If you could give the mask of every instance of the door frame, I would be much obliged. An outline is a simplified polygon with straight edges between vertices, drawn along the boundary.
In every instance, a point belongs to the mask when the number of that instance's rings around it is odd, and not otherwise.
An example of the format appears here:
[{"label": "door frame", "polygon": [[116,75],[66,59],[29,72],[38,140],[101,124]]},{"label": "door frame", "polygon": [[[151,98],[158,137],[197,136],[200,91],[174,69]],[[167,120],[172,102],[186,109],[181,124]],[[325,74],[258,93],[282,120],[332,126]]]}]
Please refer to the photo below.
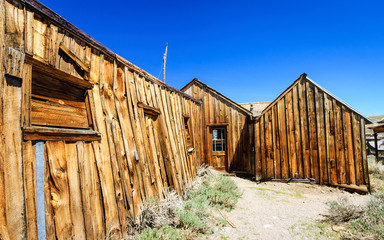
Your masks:
[{"label": "door frame", "polygon": [[207,149],[208,157],[207,161],[208,165],[213,167],[212,158],[212,130],[215,128],[222,128],[224,129],[225,139],[225,156],[224,167],[225,171],[229,172],[228,163],[228,128],[229,124],[227,123],[215,123],[213,124],[207,124],[206,127],[207,141],[208,139],[207,145]]}]

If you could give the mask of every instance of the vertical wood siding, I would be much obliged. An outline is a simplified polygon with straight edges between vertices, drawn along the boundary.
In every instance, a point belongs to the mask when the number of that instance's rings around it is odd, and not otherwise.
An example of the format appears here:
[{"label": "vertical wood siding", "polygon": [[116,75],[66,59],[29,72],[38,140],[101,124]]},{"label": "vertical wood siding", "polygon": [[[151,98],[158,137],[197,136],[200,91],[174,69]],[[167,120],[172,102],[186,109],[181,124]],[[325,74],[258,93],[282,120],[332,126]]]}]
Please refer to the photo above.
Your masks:
[{"label": "vertical wood siding", "polygon": [[[11,60],[8,65],[0,64],[0,113],[0,131],[3,138],[0,142],[0,208],[5,210],[0,213],[0,238],[37,239],[36,206],[36,194],[45,194],[46,239],[90,239],[125,238],[130,224],[136,220],[144,201],[149,198],[163,198],[171,188],[182,194],[183,187],[192,180],[202,162],[202,110],[199,102],[156,80],[143,71],[121,59],[101,51],[30,8],[11,0],[7,1],[1,0],[0,5],[0,58],[2,63],[6,57]],[[36,172],[35,141],[23,141],[22,124],[28,126],[27,117],[28,106],[22,106],[33,69],[33,65],[25,64],[12,59],[27,54],[36,60],[76,77],[87,80],[95,85],[88,92],[95,130],[102,136],[100,141],[65,141],[53,140],[44,142],[45,166],[44,192],[36,192]],[[194,151],[188,152],[184,131],[184,116],[189,116],[189,124]],[[60,50],[61,44],[71,51],[79,60],[89,67],[89,73],[84,72],[73,60]],[[145,113],[139,102],[159,110],[158,116]],[[12,48],[7,57],[5,52],[6,48]]]},{"label": "vertical wood siding", "polygon": [[228,171],[236,170],[254,172],[254,161],[250,161],[253,157],[253,135],[253,125],[250,124],[250,118],[248,113],[237,105],[229,101],[220,94],[198,81],[199,80],[194,80],[183,89],[183,91],[197,99],[202,100],[202,112],[203,114],[201,122],[203,138],[204,139],[203,146],[205,163],[211,165],[210,141],[208,132],[210,124],[227,124],[227,153],[228,159],[226,169]]},{"label": "vertical wood siding", "polygon": [[364,139],[365,133],[364,123],[365,119],[348,108],[318,87],[305,79],[301,80],[294,84],[254,121],[255,134],[254,139],[256,143],[255,148],[255,169],[254,173],[257,179],[315,178],[316,183],[349,187],[359,186],[366,190],[369,184],[367,169],[366,151]]}]

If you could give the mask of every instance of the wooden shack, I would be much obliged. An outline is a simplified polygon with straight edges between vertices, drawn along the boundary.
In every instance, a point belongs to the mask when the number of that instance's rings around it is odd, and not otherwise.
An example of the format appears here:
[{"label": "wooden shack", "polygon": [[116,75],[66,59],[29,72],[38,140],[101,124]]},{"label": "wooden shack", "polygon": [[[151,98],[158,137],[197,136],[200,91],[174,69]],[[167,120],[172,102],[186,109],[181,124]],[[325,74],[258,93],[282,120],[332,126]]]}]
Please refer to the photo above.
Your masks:
[{"label": "wooden shack", "polygon": [[137,216],[144,201],[150,197],[162,198],[171,188],[182,194],[182,187],[191,181],[202,159],[201,142],[201,102],[180,91],[165,84],[111,51],[40,3],[34,0],[0,0],[0,134],[0,239],[53,239],[87,239],[124,238],[131,223]]},{"label": "wooden shack", "polygon": [[253,142],[250,141],[253,131],[249,129],[250,125],[248,123],[252,114],[251,112],[222,94],[195,78],[185,86],[181,90],[195,98],[202,101],[202,117],[201,121],[204,151],[203,156],[205,163],[217,169],[229,171],[238,170],[252,172],[253,161],[248,160],[250,159]]},{"label": "wooden shack", "polygon": [[255,139],[255,156],[256,164],[255,173],[256,179],[314,178],[317,183],[343,187],[360,191],[369,191],[369,180],[365,136],[365,124],[373,122],[371,121],[308,78],[305,73],[303,74],[264,110],[261,116],[254,119]]},{"label": "wooden shack", "polygon": [[181,91],[167,85],[108,49],[36,0],[0,0],[0,108],[0,239],[118,239],[125,238],[129,227],[135,222],[147,198],[162,198],[172,189],[182,195],[184,186],[194,179],[198,165],[206,163],[220,170],[232,171],[236,170],[254,173],[257,179],[313,178],[320,184],[326,184],[366,191],[369,185],[364,126],[369,120],[303,75],[263,111],[261,116],[254,119],[251,112],[197,79],[192,80]]}]

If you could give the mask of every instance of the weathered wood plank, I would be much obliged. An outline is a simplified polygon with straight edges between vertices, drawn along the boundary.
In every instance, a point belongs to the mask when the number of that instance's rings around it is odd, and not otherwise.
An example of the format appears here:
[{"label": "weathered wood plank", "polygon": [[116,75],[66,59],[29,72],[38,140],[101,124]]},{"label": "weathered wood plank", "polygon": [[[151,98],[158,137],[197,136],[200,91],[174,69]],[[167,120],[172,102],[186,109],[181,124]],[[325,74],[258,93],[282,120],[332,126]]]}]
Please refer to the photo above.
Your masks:
[{"label": "weathered wood plank", "polygon": [[72,217],[72,222],[73,226],[72,233],[72,237],[75,239],[86,239],[86,232],[84,220],[82,198],[82,191],[81,187],[79,170],[78,157],[77,153],[76,143],[65,143],[65,154],[66,154],[65,158],[67,166],[68,187],[69,193],[69,203],[70,213]]},{"label": "weathered wood plank", "polygon": [[[266,117],[266,123],[265,121],[266,129],[265,135],[266,137],[266,152],[267,156],[266,158],[267,166],[266,164],[267,172],[267,176],[268,178],[272,178],[274,175],[274,157],[273,148],[272,129],[272,125],[271,112],[273,111],[268,111]],[[245,161],[248,159],[247,158],[243,160]]]},{"label": "weathered wood plank", "polygon": [[277,102],[278,120],[280,144],[280,148],[281,152],[280,151],[281,157],[281,172],[282,178],[288,178],[289,176],[289,159],[288,150],[287,133],[285,103],[285,98],[282,98]]},{"label": "weathered wood plank", "polygon": [[[100,143],[95,143],[92,145],[94,150],[93,151],[96,156],[95,158],[96,162],[97,170],[100,174],[100,186],[102,190],[103,201],[102,203],[104,207],[105,215],[105,231],[107,235],[113,235],[115,229],[119,229],[119,224],[117,216],[117,208],[115,195],[110,193],[114,190],[112,172],[110,160],[110,155],[108,145],[108,141],[106,137],[102,137]],[[107,135],[105,123],[104,111],[106,111],[102,104],[101,97],[101,92],[96,84],[92,90],[93,94],[93,98],[95,105],[94,116],[95,114],[98,130],[103,136]],[[104,58],[103,55],[100,59],[100,82],[99,86],[103,86],[104,80]]]},{"label": "weathered wood plank", "polygon": [[119,209],[119,217],[121,228],[121,237],[127,238],[127,228],[129,224],[126,220],[130,217],[133,217],[133,211],[132,213],[133,205],[132,190],[131,185],[133,185],[130,178],[127,161],[126,162],[124,147],[122,146],[123,142],[120,128],[117,121],[111,121],[111,129],[113,140],[115,146],[114,150],[116,151],[116,163],[113,163],[117,169],[119,188],[115,187],[117,201]]},{"label": "weathered wood plank", "polygon": [[308,82],[306,82],[307,96],[308,121],[309,131],[310,148],[311,162],[311,174],[314,179],[315,177],[316,183],[320,183],[320,170],[319,166],[318,149],[318,141],[317,137],[316,120],[315,98],[315,96],[314,88],[316,88]]},{"label": "weathered wood plank", "polygon": [[23,169],[24,181],[25,203],[26,223],[27,233],[26,235],[28,239],[37,239],[38,235],[37,234],[37,224],[36,201],[36,150],[35,146],[32,141],[23,142]]},{"label": "weathered wood plank", "polygon": [[341,104],[334,99],[333,98],[333,102],[335,117],[335,134],[336,150],[336,154],[337,176],[337,180],[339,184],[345,184],[346,182],[345,164],[344,143],[342,128],[342,115]]},{"label": "weathered wood plank", "polygon": [[59,104],[52,102],[48,102],[31,99],[31,125],[50,126],[64,127],[75,128],[89,128],[87,113],[86,108],[78,108],[67,105]]},{"label": "weathered wood plank", "polygon": [[140,123],[140,115],[143,119],[143,113],[138,111],[142,110],[135,105],[140,101],[137,94],[136,83],[137,77],[134,72],[130,79],[129,83],[131,98],[132,103],[128,106],[132,106],[132,111],[131,109],[133,115],[132,128],[134,131],[134,138],[136,142],[138,156],[139,158],[138,163],[139,169],[142,175],[143,179],[142,196],[153,196],[152,192],[150,175],[147,167],[146,160],[146,155],[144,147],[144,143],[142,131],[142,126]]},{"label": "weathered wood plank", "polygon": [[297,160],[297,153],[295,141],[295,127],[294,123],[293,106],[293,100],[292,98],[293,94],[292,90],[287,93],[285,98],[286,100],[286,111],[287,131],[288,137],[287,135],[288,143],[288,151],[290,167],[289,171],[291,177],[294,177],[299,175]]},{"label": "weathered wood plank", "polygon": [[263,115],[260,119],[260,135],[262,140],[261,143],[261,149],[260,147],[261,153],[261,157],[262,173],[262,177],[265,178],[267,177],[267,172],[266,155],[266,145],[265,128],[265,116]]},{"label": "weathered wood plank", "polygon": [[[1,115],[0,120],[0,135],[1,139],[0,140],[0,209],[6,209],[7,202],[5,184],[5,163],[6,161],[4,155],[4,140],[2,136],[3,132],[3,100],[4,92],[0,90],[0,111]],[[5,28],[3,27],[5,23],[5,8],[4,1],[0,1],[0,59],[4,59],[5,53],[4,49],[5,41]],[[6,211],[2,210],[0,213],[0,238],[6,239],[10,239],[9,232],[7,225],[7,220]],[[3,77],[5,73],[4,65],[0,63],[0,89],[3,89],[5,84],[5,80]]]},{"label": "weathered wood plank", "polygon": [[21,98],[22,106],[22,110],[21,114],[22,114],[21,118],[23,127],[29,127],[31,123],[30,124],[31,117],[30,119],[31,107],[31,98],[32,78],[32,67],[30,64],[26,64],[25,63],[23,72],[22,89],[22,100]]},{"label": "weathered wood plank", "polygon": [[3,129],[2,133],[4,146],[2,151],[4,155],[3,166],[4,171],[5,201],[7,203],[4,210],[6,215],[6,220],[8,231],[14,238],[21,239],[26,238],[25,211],[23,179],[22,150],[21,112],[21,80],[10,76],[3,78],[4,84],[3,91],[3,110],[2,114],[3,124]]},{"label": "weathered wood plank", "polygon": [[90,72],[90,67],[85,64],[82,60],[62,43],[61,45],[60,43],[59,49],[63,51],[69,57],[83,70],[88,73]]},{"label": "weathered wood plank", "polygon": [[319,179],[320,177],[320,184],[327,184],[328,182],[328,173],[327,169],[326,152],[325,136],[324,117],[324,100],[322,92],[316,87],[315,88],[315,96],[316,120],[318,149],[319,165],[320,174]]},{"label": "weathered wood plank", "polygon": [[12,47],[6,47],[5,50],[5,74],[10,75],[14,77],[21,78],[23,77],[23,68],[25,56],[24,52],[21,51]]},{"label": "weathered wood plank", "polygon": [[281,166],[280,147],[280,140],[278,124],[278,116],[277,107],[276,105],[271,108],[272,112],[272,116],[273,132],[274,140],[273,138],[274,148],[274,169],[275,169],[274,173],[274,177],[277,178],[281,178]]},{"label": "weathered wood plank", "polygon": [[54,212],[53,208],[52,203],[53,198],[51,190],[51,175],[50,171],[49,158],[46,144],[44,144],[44,197],[45,205],[44,203],[45,215],[45,235],[46,239],[48,239],[52,240],[57,239],[57,237],[55,229]]},{"label": "weathered wood plank", "polygon": [[293,89],[292,87],[293,109],[294,126],[295,144],[296,149],[297,167],[297,173],[298,173],[296,177],[303,178],[303,170],[304,166],[303,157],[303,149],[301,135],[300,113],[299,98],[298,100],[299,95],[298,90],[299,92],[298,85],[296,85]]},{"label": "weathered wood plank", "polygon": [[24,30],[25,38],[24,36],[25,44],[25,53],[32,55],[33,55],[33,43],[34,39],[33,38],[34,28],[33,24],[34,12],[27,8],[24,8],[25,30],[24,28]]},{"label": "weathered wood plank", "polygon": [[369,176],[368,165],[366,147],[366,141],[364,141],[366,135],[365,134],[365,125],[366,123],[364,118],[361,118],[360,121],[361,142],[362,144],[361,151],[362,149],[362,159],[363,163],[362,164],[363,166],[364,182],[368,187],[368,191],[370,191],[370,183]]},{"label": "weathered wood plank", "polygon": [[82,89],[88,89],[93,87],[93,83],[90,82],[85,80],[84,79],[77,76],[72,75],[60,69],[50,66],[43,62],[34,58],[26,56],[25,61],[33,66],[33,70],[41,73],[55,79],[60,79],[60,81],[64,82]]},{"label": "weathered wood plank", "polygon": [[49,171],[49,180],[51,195],[51,199],[50,203],[52,207],[54,214],[55,229],[56,235],[58,239],[68,239],[73,237],[73,217],[71,213],[70,206],[70,194],[68,185],[68,181],[67,162],[65,148],[65,143],[61,141],[50,141],[46,143],[46,153],[48,166],[47,171]]},{"label": "weathered wood plank", "polygon": [[129,107],[130,99],[130,94],[127,93],[129,90],[128,80],[129,76],[129,72],[127,68],[124,68],[124,73],[122,81],[117,81],[117,89],[115,92],[115,103],[119,121],[121,128],[122,140],[124,146],[126,162],[123,165],[127,164],[128,169],[129,173],[129,177],[131,186],[126,186],[126,197],[130,205],[131,216],[133,219],[137,213],[138,215],[139,207],[142,203],[141,201],[139,177],[138,178],[135,160],[135,156],[134,152],[136,148],[135,142],[133,138],[133,132],[131,123],[132,119],[131,119]]},{"label": "weathered wood plank", "polygon": [[[102,189],[107,190],[104,186],[102,180],[103,170],[95,164],[102,159],[102,150],[97,142],[92,143],[77,142],[76,145],[79,168],[80,182],[81,182],[83,210],[86,233],[87,239],[104,239],[106,235],[106,228],[109,224],[108,219],[111,216],[107,216],[108,209],[103,208],[103,201],[101,200],[108,201],[104,197],[101,192]],[[108,188],[112,190],[114,188]]]},{"label": "weathered wood plank", "polygon": [[350,184],[356,184],[355,164],[354,151],[352,135],[353,133],[353,128],[350,110],[343,107],[343,128],[345,143],[344,141],[345,146],[346,162],[346,167],[347,183]]},{"label": "weathered wood plank", "polygon": [[360,124],[360,120],[355,113],[351,112],[352,127],[352,133],[353,135],[351,141],[352,139],[353,144],[354,162],[353,161],[355,172],[356,185],[360,185],[364,184],[364,174],[363,169],[364,169],[363,165],[362,146],[362,142],[365,142],[364,138],[362,141],[361,136],[361,134],[362,130],[360,129],[361,125]]},{"label": "weathered wood plank", "polygon": [[324,93],[323,92],[324,97],[325,119],[325,133],[326,137],[327,159],[328,172],[329,180],[329,184],[337,184],[336,158],[336,154],[335,149],[336,149],[335,140],[335,124],[333,108],[333,104],[332,100],[328,94]]},{"label": "weathered wood plank", "polygon": [[[20,51],[24,51],[24,7],[21,2],[13,1],[3,1],[5,7],[4,11],[5,21],[5,44],[7,47],[11,47]],[[21,69],[21,73],[22,73],[22,67]]]},{"label": "weathered wood plank", "polygon": [[156,92],[160,99],[158,100],[159,107],[164,114],[160,119],[159,126],[159,138],[161,150],[163,155],[163,159],[165,167],[167,173],[168,185],[169,186],[173,188],[178,192],[180,191],[177,176],[176,170],[174,165],[171,153],[170,145],[168,144],[167,144],[169,136],[167,126],[166,119],[165,115],[166,116],[168,112],[167,105],[165,101],[165,96],[166,95],[162,94],[165,90],[165,89],[159,86],[156,87]]},{"label": "weathered wood plank", "polygon": [[298,85],[299,104],[300,110],[300,118],[301,132],[303,151],[303,174],[305,178],[307,178],[311,177],[311,173],[310,154],[310,145],[309,141],[308,124],[307,102],[306,95],[306,87],[305,80],[301,80]]}]

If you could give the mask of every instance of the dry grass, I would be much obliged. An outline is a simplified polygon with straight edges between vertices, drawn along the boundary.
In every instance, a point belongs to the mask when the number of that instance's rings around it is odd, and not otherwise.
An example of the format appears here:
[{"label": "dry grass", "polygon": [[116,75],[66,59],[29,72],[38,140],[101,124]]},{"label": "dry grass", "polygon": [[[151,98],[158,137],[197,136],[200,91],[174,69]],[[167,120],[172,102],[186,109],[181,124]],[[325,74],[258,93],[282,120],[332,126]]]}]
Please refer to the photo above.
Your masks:
[{"label": "dry grass", "polygon": [[372,174],[384,180],[384,168],[383,161],[379,161],[378,163],[373,155],[369,155],[368,158],[369,170],[369,174]]},{"label": "dry grass", "polygon": [[369,156],[368,157],[369,171],[370,177],[370,181],[371,189],[372,193],[377,193],[384,192],[384,167],[383,162],[376,162],[375,157],[371,155]]},{"label": "dry grass", "polygon": [[149,239],[195,239],[204,234],[210,234],[215,226],[223,226],[223,220],[220,214],[219,216],[215,208],[232,209],[240,196],[239,190],[236,184],[230,179],[218,174],[213,174],[207,166],[202,166],[197,170],[197,175],[192,183],[184,187],[183,200],[174,192],[170,192],[165,200],[157,200],[153,199],[145,203],[139,216],[139,222],[135,224],[131,235],[136,235],[136,239],[144,240]]},{"label": "dry grass", "polygon": [[330,221],[334,223],[335,224],[339,224],[343,223],[348,222],[351,220],[359,218],[363,214],[363,210],[358,206],[352,204],[347,198],[343,197],[341,198],[340,198],[336,201],[330,201],[326,203],[328,206],[328,214],[326,215],[322,215],[324,216],[326,221]]},{"label": "dry grass", "polygon": [[175,191],[171,191],[165,199],[161,200],[151,199],[145,202],[139,216],[139,220],[136,226],[136,231],[140,231],[146,228],[161,228],[164,224],[170,226],[177,226],[180,224],[180,220],[177,214],[178,209],[182,208],[183,202]]},{"label": "dry grass", "polygon": [[345,230],[341,234],[341,239],[384,239],[384,165],[375,161],[374,157],[371,156],[368,158],[369,162],[369,169],[371,184],[371,188],[374,193],[372,196],[370,201],[365,206],[359,207],[352,204],[345,199],[341,199],[338,201],[328,202],[329,209],[329,214],[325,216],[328,223],[345,226]]}]

